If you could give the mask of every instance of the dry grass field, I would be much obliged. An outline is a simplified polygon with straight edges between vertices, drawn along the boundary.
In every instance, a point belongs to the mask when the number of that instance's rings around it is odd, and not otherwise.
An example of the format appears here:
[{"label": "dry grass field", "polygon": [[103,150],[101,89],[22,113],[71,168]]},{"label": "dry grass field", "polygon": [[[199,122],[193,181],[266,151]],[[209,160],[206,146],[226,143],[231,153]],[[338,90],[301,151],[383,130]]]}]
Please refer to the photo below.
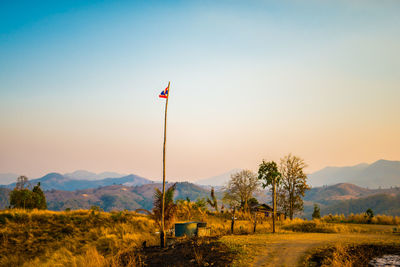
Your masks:
[{"label": "dry grass field", "polygon": [[145,241],[150,245],[156,245],[155,225],[154,221],[150,220],[145,216],[130,212],[111,212],[113,213],[83,210],[64,212],[40,211],[9,210],[0,212],[0,235],[1,239],[0,254],[0,266],[107,266],[111,265],[118,266],[118,256],[126,249],[139,246]]},{"label": "dry grass field", "polygon": [[[271,234],[271,221],[265,218],[258,221],[255,235],[253,232],[254,222],[245,214],[238,213],[233,236],[230,231],[231,222],[229,214],[219,214],[207,213],[190,219],[206,221],[211,230],[212,237],[192,240],[169,240],[170,246],[166,249],[158,248],[158,230],[155,222],[146,216],[132,212],[103,212],[92,210],[63,211],[65,212],[42,211],[6,210],[0,212],[0,266],[181,266],[189,264],[196,266],[285,266],[303,265],[310,266],[315,261],[329,265],[342,266],[345,258],[349,263],[354,255],[348,251],[347,247],[362,244],[372,244],[389,245],[395,243],[400,244],[400,235],[393,232],[393,228],[398,226],[388,225],[345,223],[333,223],[326,220],[305,221],[298,219],[278,223],[278,234]],[[367,246],[364,251],[372,251]],[[178,252],[181,257],[176,257]]]}]

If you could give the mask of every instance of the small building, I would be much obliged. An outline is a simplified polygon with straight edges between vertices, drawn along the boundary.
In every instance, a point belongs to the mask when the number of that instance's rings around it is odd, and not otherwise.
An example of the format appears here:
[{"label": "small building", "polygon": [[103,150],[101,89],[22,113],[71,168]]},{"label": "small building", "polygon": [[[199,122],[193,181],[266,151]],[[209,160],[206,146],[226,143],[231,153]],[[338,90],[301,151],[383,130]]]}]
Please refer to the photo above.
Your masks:
[{"label": "small building", "polygon": [[[273,208],[266,204],[258,204],[260,205],[256,205],[253,209],[255,212],[264,214],[266,216],[264,217],[268,217],[272,218],[273,214]],[[284,220],[285,218],[285,217],[284,213],[278,211],[276,212],[277,218],[277,220]]]}]

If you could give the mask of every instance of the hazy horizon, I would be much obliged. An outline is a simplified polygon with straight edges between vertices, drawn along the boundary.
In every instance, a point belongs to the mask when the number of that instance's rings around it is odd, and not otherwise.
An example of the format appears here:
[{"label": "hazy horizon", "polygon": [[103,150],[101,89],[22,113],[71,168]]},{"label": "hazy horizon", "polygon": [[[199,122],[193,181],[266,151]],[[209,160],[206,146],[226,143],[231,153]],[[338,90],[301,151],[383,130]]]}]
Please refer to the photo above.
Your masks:
[{"label": "hazy horizon", "polygon": [[350,166],[365,162],[369,164],[379,159],[400,160],[400,52],[400,2],[396,1],[278,1],[233,1],[94,1],[79,3],[67,1],[47,2],[0,2],[0,173],[24,174],[31,178],[38,178],[51,171],[66,173],[82,169],[98,173],[106,171],[135,174],[155,180],[162,176],[162,154],[164,101],[158,95],[171,80],[167,139],[167,178],[193,181],[211,177],[236,168],[256,170],[262,159],[277,161],[289,153],[302,157],[309,166],[306,171],[311,173],[328,166]]},{"label": "hazy horizon", "polygon": [[[27,177],[30,179],[34,179],[41,178],[46,175],[50,173],[59,173],[63,175],[67,175],[76,172],[80,172],[80,171],[93,173],[97,175],[107,173],[117,173],[122,176],[118,177],[127,176],[132,174],[154,181],[161,181],[162,177],[146,177],[137,173],[131,172],[133,173],[121,173],[110,170],[103,171],[97,172],[89,170],[79,169],[80,170],[75,170],[63,173],[55,170],[51,171],[46,171],[42,174],[38,176],[34,177]],[[167,181],[172,182],[184,182],[182,181],[196,182],[225,175],[233,171],[240,171],[240,168],[234,168],[236,169],[226,170],[225,172],[213,174],[211,176],[203,177],[167,177]],[[318,172],[327,168],[336,168],[349,167],[353,167],[366,164],[369,165],[381,160],[390,161],[399,161],[397,160],[379,159],[369,163],[366,162],[362,162],[350,165],[340,166],[336,166],[328,165],[316,170],[312,172],[306,172],[307,176],[308,175]],[[1,174],[7,174],[26,175],[23,173],[17,174],[15,173],[0,173]],[[253,172],[257,172],[257,169],[252,169]],[[0,176],[0,184],[2,183],[2,179]],[[116,178],[110,176],[109,178]]]}]

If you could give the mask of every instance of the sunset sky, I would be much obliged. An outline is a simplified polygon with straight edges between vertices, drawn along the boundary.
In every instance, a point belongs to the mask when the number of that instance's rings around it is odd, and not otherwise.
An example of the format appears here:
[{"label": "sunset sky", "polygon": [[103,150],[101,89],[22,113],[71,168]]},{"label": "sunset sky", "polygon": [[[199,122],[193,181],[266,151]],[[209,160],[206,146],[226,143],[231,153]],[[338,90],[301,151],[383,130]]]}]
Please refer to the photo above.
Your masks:
[{"label": "sunset sky", "polygon": [[50,172],[63,173],[83,169],[95,172],[112,171],[137,174],[158,181],[162,175],[162,154],[164,105],[165,101],[157,96],[171,80],[168,116],[167,180],[194,180],[214,176],[236,168],[248,168],[255,171],[261,159],[276,160],[290,152],[303,158],[309,165],[307,173],[328,166],[354,165],[363,162],[371,163],[379,159],[400,160],[400,0],[371,1],[341,0],[327,1],[223,1],[0,1],[0,172],[22,174],[34,179]]}]

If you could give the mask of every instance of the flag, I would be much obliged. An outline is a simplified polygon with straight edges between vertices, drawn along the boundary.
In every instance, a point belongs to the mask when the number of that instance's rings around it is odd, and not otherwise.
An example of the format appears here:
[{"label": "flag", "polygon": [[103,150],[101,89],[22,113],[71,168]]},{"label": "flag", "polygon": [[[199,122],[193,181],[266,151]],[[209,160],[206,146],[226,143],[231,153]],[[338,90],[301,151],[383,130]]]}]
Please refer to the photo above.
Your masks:
[{"label": "flag", "polygon": [[168,98],[168,95],[169,87],[165,88],[160,94],[159,97],[162,98]]}]

